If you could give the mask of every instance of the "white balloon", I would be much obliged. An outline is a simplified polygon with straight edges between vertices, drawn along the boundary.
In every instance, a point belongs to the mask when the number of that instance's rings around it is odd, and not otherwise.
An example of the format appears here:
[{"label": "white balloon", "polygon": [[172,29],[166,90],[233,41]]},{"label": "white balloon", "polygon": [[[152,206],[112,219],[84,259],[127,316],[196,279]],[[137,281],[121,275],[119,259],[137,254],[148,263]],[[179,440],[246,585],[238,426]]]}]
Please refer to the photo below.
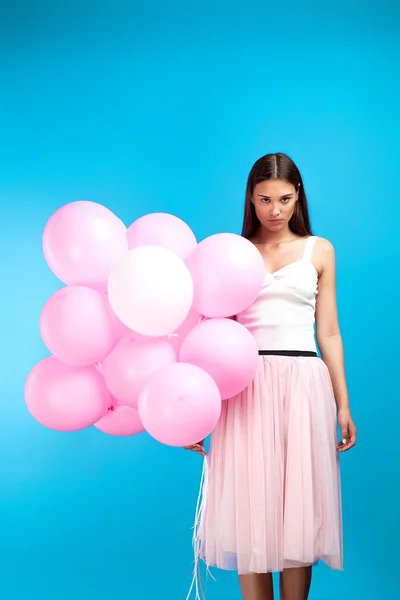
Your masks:
[{"label": "white balloon", "polygon": [[138,247],[128,251],[118,262],[110,274],[108,281],[108,293],[110,305],[118,318],[128,327],[134,331],[143,335],[157,337],[171,334],[182,325],[189,313],[193,300],[193,283],[191,275],[183,260],[171,251],[165,248],[150,245]]}]

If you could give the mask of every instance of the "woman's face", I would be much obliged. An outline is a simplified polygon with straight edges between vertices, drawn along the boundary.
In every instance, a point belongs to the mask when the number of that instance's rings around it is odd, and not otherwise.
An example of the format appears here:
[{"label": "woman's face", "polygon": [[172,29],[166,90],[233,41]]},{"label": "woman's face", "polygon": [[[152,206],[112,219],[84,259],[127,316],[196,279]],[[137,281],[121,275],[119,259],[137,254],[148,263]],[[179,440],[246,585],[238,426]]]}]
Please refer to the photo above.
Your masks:
[{"label": "woman's face", "polygon": [[298,197],[298,192],[293,185],[285,181],[279,180],[267,180],[257,184],[254,189],[252,199],[255,209],[256,214],[261,224],[268,230],[272,232],[276,232],[286,228],[293,214]]}]

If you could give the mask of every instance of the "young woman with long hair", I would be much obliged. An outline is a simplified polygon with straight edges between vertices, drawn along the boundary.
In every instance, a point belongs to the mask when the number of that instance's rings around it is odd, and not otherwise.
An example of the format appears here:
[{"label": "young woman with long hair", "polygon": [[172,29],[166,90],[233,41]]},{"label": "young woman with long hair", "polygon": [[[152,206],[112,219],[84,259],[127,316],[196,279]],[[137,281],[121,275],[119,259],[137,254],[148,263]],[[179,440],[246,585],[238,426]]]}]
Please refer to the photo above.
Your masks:
[{"label": "young woman with long hair", "polygon": [[[338,455],[356,444],[356,430],[351,416],[345,374],[342,341],[338,322],[335,286],[335,260],[333,245],[325,239],[314,236],[311,229],[305,190],[299,170],[288,156],[278,153],[265,155],[255,163],[248,177],[242,234],[258,248],[265,262],[265,282],[258,299],[236,319],[253,333],[259,347],[260,361],[257,376],[245,391],[224,403],[221,418],[212,436],[208,465],[206,497],[200,525],[200,555],[208,566],[238,570],[243,600],[273,600],[272,572],[280,572],[280,600],[307,600],[311,582],[312,566],[321,560],[334,569],[342,569],[342,533],[339,467]],[[205,456],[204,440],[188,449]],[[337,421],[341,431],[341,441],[337,440]],[[321,356],[317,356],[317,343]]]}]

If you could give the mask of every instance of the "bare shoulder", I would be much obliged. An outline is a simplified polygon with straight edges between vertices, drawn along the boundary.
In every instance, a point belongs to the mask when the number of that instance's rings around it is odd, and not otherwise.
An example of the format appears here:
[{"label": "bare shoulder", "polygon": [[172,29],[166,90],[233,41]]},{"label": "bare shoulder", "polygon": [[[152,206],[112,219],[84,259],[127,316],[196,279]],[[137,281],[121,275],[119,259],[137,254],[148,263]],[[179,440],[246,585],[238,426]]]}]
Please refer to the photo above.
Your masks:
[{"label": "bare shoulder", "polygon": [[320,275],[327,268],[334,268],[335,260],[335,252],[333,244],[328,240],[321,237],[317,237],[316,239],[314,255],[314,262],[317,269]]},{"label": "bare shoulder", "polygon": [[330,255],[334,254],[334,247],[332,243],[328,240],[326,238],[318,237],[316,239],[316,243],[315,248],[316,252],[326,255]]}]

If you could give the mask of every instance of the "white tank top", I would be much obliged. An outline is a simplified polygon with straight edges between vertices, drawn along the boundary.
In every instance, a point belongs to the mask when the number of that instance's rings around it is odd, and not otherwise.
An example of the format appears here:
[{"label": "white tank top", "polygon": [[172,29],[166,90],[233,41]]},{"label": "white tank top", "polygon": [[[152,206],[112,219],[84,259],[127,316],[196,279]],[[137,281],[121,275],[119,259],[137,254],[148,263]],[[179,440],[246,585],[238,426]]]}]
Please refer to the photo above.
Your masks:
[{"label": "white tank top", "polygon": [[318,291],[318,274],[312,260],[316,237],[312,236],[307,239],[302,258],[293,262],[273,273],[267,272],[261,293],[253,304],[243,312],[237,315],[237,321],[246,327],[253,335],[258,345],[259,350],[273,350],[316,351],[315,334],[314,336],[316,296]]}]

